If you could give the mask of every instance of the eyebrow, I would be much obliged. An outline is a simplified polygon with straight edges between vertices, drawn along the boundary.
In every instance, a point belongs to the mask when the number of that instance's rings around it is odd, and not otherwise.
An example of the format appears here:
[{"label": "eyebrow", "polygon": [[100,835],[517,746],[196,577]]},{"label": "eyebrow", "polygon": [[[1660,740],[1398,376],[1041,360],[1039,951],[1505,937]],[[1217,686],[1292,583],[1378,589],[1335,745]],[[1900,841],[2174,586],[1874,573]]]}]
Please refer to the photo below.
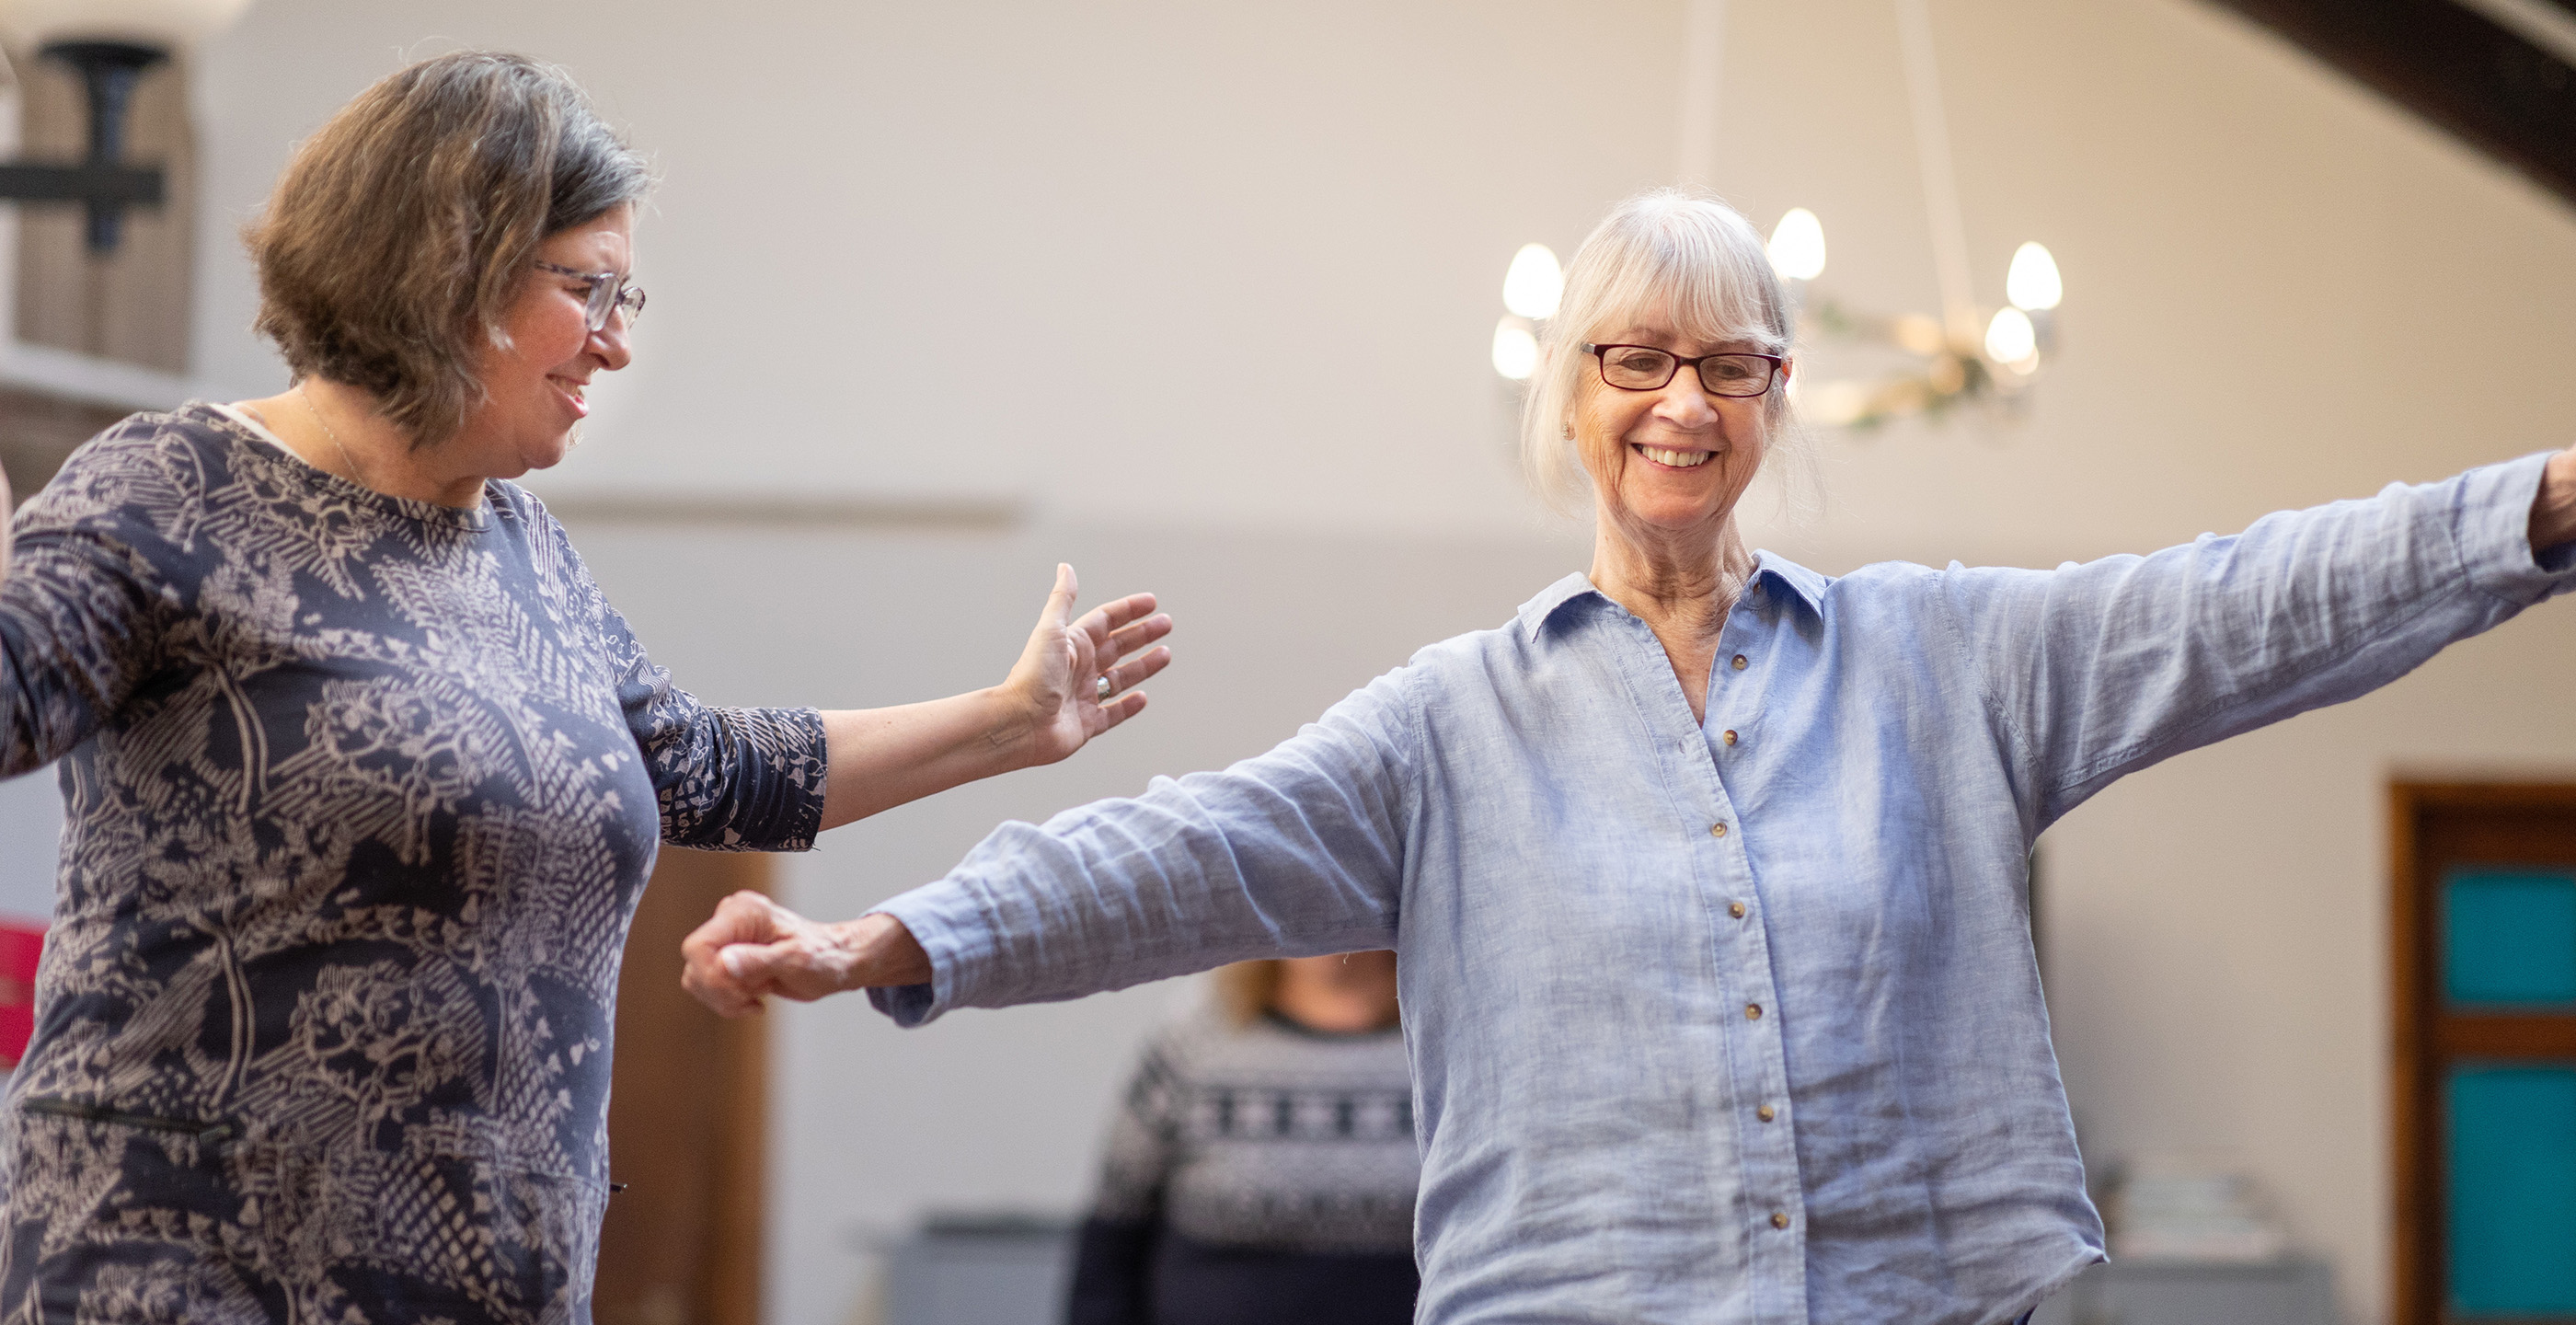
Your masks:
[{"label": "eyebrow", "polygon": [[631,280],[633,273],[632,269],[620,271],[612,267],[599,269],[585,268],[569,263],[558,263],[543,259],[537,259],[538,264],[545,268],[569,279],[576,277],[613,277],[622,281]]}]

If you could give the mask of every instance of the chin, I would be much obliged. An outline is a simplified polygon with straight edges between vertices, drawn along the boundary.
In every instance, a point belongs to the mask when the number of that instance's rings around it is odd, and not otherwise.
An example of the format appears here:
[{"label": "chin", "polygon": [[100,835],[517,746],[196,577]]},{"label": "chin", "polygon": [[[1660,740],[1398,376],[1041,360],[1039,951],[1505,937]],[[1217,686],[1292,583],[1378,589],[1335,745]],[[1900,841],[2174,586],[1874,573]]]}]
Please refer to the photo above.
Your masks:
[{"label": "chin", "polygon": [[553,438],[531,444],[521,449],[519,457],[522,467],[521,472],[550,469],[561,463],[578,442],[577,429]]},{"label": "chin", "polygon": [[1673,494],[1650,494],[1639,500],[1626,501],[1623,505],[1630,519],[1657,528],[1679,531],[1705,525],[1724,516],[1727,507],[1702,497]]}]

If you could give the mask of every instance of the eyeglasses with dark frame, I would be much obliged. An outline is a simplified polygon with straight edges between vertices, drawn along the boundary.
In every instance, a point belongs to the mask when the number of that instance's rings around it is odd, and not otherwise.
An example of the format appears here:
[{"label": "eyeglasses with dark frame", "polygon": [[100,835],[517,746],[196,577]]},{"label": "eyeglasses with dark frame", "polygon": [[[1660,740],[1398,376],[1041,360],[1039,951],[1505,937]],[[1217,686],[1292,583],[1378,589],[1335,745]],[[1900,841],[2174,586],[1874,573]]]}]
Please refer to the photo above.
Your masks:
[{"label": "eyeglasses with dark frame", "polygon": [[612,313],[622,311],[626,322],[631,325],[639,319],[647,300],[642,287],[625,283],[616,272],[588,272],[544,261],[536,261],[536,268],[588,283],[586,310],[589,330],[597,332],[606,326]]},{"label": "eyeglasses with dark frame", "polygon": [[1695,367],[1704,392],[1722,398],[1750,398],[1765,395],[1776,381],[1785,356],[1748,352],[1724,352],[1686,358],[1652,346],[1586,343],[1582,350],[1596,357],[1601,380],[1608,386],[1628,391],[1656,391],[1668,385],[1683,367]]}]

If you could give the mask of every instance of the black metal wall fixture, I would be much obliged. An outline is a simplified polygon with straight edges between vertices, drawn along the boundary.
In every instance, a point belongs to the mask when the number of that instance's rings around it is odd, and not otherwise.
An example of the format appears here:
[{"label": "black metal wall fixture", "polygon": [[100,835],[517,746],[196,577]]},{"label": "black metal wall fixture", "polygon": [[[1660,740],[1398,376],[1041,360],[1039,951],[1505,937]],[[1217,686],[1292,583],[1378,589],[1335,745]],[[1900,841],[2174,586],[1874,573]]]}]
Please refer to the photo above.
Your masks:
[{"label": "black metal wall fixture", "polygon": [[[2576,65],[2512,28],[2455,0],[2212,0],[2221,7],[2246,16],[2569,201],[2576,202]],[[2563,0],[2526,0],[2530,5],[2569,9]]]},{"label": "black metal wall fixture", "polygon": [[131,43],[107,41],[68,41],[46,45],[39,54],[69,64],[83,79],[88,105],[89,141],[87,156],[78,163],[0,162],[0,199],[28,203],[78,203],[86,208],[86,244],[93,254],[108,254],[118,247],[126,208],[163,204],[166,178],[160,168],[131,166],[122,161],[127,113],[135,85],[145,70],[167,58],[163,50]]}]

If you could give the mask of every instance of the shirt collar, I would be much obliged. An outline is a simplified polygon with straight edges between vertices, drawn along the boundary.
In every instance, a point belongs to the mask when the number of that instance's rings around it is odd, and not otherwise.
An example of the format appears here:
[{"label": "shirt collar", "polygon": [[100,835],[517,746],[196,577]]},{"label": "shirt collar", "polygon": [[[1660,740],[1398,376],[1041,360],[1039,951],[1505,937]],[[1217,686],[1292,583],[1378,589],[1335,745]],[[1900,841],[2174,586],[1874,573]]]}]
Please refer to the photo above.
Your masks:
[{"label": "shirt collar", "polygon": [[1801,602],[1813,615],[1821,618],[1830,578],[1766,550],[1756,550],[1757,567],[1752,580],[1781,600]]},{"label": "shirt collar", "polygon": [[[1757,550],[1753,582],[1781,601],[1794,601],[1804,606],[1819,618],[1831,579],[1767,550]],[[1551,619],[1568,604],[1586,597],[1608,600],[1583,573],[1573,573],[1559,580],[1520,607],[1516,618],[1525,637],[1535,642]]]},{"label": "shirt collar", "polygon": [[1535,641],[1544,629],[1549,619],[1568,603],[1584,596],[1603,597],[1585,573],[1572,573],[1552,584],[1520,607],[1516,617],[1526,638]]}]

